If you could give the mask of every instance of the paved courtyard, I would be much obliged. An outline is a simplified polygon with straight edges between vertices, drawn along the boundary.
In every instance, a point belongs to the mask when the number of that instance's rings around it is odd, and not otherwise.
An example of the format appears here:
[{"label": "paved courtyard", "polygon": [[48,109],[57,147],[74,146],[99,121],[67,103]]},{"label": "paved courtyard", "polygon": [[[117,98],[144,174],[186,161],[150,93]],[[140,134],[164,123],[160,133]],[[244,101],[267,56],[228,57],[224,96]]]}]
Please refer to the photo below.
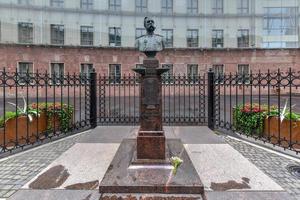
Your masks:
[{"label": "paved courtyard", "polygon": [[[274,195],[276,196],[285,195],[285,190],[290,195],[289,199],[300,199],[300,179],[295,177],[289,173],[285,166],[292,164],[296,164],[300,165],[300,160],[294,159],[262,149],[244,142],[227,136],[215,134],[205,127],[165,127],[167,138],[180,138],[184,144],[204,184],[206,193],[208,199],[232,199],[236,198],[253,199],[269,199]],[[66,184],[76,183],[78,177],[72,175],[72,171],[87,167],[95,166],[98,162],[88,165],[84,165],[84,159],[79,157],[77,158],[72,157],[72,153],[81,151],[83,156],[94,150],[87,150],[97,147],[94,157],[101,155],[101,151],[105,152],[104,146],[111,148],[113,153],[116,149],[116,145],[120,144],[123,138],[134,138],[136,135],[137,127],[126,126],[126,127],[119,126],[117,127],[101,127],[50,143],[0,160],[0,199],[25,199],[37,199],[99,199],[98,189],[88,190],[66,190],[62,187],[54,190],[29,190],[28,185],[40,174],[44,172],[48,169],[60,163],[65,163],[71,174]],[[239,183],[239,176],[236,175],[242,175],[246,174],[250,179],[249,188],[245,190],[231,190],[227,191],[215,189],[220,185],[210,183],[215,182],[226,182],[226,180],[233,180]],[[105,153],[98,168],[109,163],[109,153]],[[77,169],[72,169],[72,163],[78,161]],[[223,168],[217,169],[213,169],[213,164],[223,166]],[[80,179],[88,179],[90,174],[88,173]],[[232,162],[235,166],[231,166]]]}]

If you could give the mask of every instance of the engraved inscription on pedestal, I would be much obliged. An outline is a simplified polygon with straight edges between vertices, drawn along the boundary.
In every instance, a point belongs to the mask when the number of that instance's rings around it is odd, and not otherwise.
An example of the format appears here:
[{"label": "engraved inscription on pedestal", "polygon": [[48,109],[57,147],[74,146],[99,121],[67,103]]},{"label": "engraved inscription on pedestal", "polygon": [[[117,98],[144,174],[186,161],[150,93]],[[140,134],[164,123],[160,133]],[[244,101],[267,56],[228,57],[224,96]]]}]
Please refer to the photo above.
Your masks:
[{"label": "engraved inscription on pedestal", "polygon": [[147,108],[151,108],[154,107],[159,104],[159,95],[158,97],[159,91],[159,86],[157,78],[146,78],[144,81],[144,100],[143,104],[147,106]]}]

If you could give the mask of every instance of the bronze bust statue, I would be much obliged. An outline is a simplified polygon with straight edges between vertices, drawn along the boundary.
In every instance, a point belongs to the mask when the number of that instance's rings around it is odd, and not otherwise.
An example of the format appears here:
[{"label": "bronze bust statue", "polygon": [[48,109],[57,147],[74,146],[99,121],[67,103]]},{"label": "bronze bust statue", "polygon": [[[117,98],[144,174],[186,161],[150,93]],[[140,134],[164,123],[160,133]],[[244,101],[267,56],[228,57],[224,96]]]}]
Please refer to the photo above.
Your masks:
[{"label": "bronze bust statue", "polygon": [[147,34],[145,35],[143,35],[136,39],[136,43],[135,45],[138,50],[145,53],[147,56],[148,57],[155,57],[156,53],[163,50],[165,46],[164,44],[165,44],[164,40],[162,36],[157,34],[154,34],[154,31],[156,27],[154,25],[154,21],[153,19],[149,17],[145,17],[144,20],[144,26],[147,32]]}]

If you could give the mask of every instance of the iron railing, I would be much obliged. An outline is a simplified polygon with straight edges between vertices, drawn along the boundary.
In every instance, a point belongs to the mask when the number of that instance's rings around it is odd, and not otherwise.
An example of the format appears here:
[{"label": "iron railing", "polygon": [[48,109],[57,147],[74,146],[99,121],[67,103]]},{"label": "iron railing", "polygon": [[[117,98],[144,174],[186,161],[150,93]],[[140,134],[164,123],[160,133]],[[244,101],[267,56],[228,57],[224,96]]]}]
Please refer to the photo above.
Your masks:
[{"label": "iron railing", "polygon": [[46,72],[41,72],[37,71],[33,73],[28,72],[24,73],[18,72],[7,72],[5,68],[0,73],[0,153],[11,151],[17,149],[22,149],[31,145],[36,145],[48,140],[58,138],[86,129],[90,127],[90,80],[86,75],[78,74],[70,74],[57,76],[56,74],[50,74]]},{"label": "iron railing", "polygon": [[[206,98],[206,74],[201,75],[189,76],[184,75],[162,76],[162,89],[163,123],[166,125],[207,125]],[[140,90],[139,84],[140,80],[138,75],[124,75],[121,77],[103,76],[99,75],[97,79],[98,87],[98,125],[135,125],[139,123],[139,112],[140,102],[139,98]]]},{"label": "iron railing", "polygon": [[267,142],[298,152],[300,151],[300,92],[299,88],[300,84],[300,72],[293,71],[290,68],[286,73],[279,70],[275,72],[268,71],[265,73],[260,72],[240,75],[236,73],[224,74],[220,75],[211,73],[214,78],[213,92],[212,97],[214,101],[210,103],[213,108],[211,119],[212,123],[212,128],[229,130]]}]

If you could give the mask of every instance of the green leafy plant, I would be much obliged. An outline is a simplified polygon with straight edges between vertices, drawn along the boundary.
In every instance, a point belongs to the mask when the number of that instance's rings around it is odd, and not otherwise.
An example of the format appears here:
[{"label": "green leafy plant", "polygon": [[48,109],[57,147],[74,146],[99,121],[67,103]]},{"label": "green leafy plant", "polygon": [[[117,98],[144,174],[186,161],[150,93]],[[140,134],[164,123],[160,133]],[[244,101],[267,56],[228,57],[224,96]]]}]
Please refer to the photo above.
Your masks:
[{"label": "green leafy plant", "polygon": [[172,156],[170,159],[171,163],[173,167],[173,171],[172,171],[174,175],[177,173],[177,170],[179,166],[183,163],[183,160],[176,156]]},{"label": "green leafy plant", "polygon": [[266,118],[273,117],[279,117],[281,121],[286,120],[299,121],[300,119],[300,114],[293,112],[289,112],[291,111],[287,109],[287,101],[285,105],[283,108],[279,109],[275,106],[272,106],[268,107],[268,105],[262,104],[263,105],[246,103],[245,105],[241,104],[234,108],[234,117],[233,115],[234,122],[234,126],[238,132],[239,131],[248,135],[252,134],[261,135],[264,129],[264,122]]},{"label": "green leafy plant", "polygon": [[5,116],[1,116],[0,119],[0,128],[3,128],[5,124],[5,123],[7,120],[15,118],[19,116],[19,113],[18,112],[14,112],[8,111],[9,112],[5,112]]},{"label": "green leafy plant", "polygon": [[263,105],[259,106],[259,104],[247,104],[243,105],[239,105],[235,108],[234,109],[234,125],[237,131],[240,131],[248,135],[253,134],[260,134],[263,132],[264,124],[264,120],[266,116],[266,105]]},{"label": "green leafy plant", "polygon": [[47,129],[49,130],[53,130],[53,119],[56,117],[58,117],[60,124],[60,130],[63,131],[67,131],[70,127],[70,125],[72,121],[74,110],[73,106],[67,104],[63,104],[58,102],[54,103],[46,103],[42,102],[44,103],[35,103],[30,105],[31,108],[36,109],[47,114],[48,121],[48,125]]},{"label": "green leafy plant", "polygon": [[17,112],[16,115],[18,116],[23,115],[21,116],[26,116],[28,117],[30,122],[32,122],[33,118],[34,117],[38,117],[39,115],[38,111],[36,109],[28,108],[27,105],[25,98],[23,96],[23,108],[22,108],[18,106],[14,103],[8,102],[8,104],[15,106],[17,108]]}]

